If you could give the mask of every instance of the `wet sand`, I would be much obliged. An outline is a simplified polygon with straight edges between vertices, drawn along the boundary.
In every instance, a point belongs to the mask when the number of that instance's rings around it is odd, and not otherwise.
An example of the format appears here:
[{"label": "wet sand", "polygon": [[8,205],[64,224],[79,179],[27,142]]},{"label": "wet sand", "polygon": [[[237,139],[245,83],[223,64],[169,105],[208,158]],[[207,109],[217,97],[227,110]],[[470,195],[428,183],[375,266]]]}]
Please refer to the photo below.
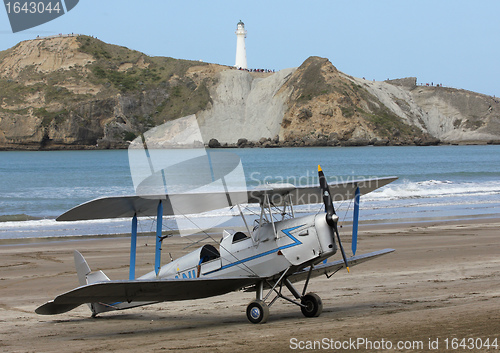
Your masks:
[{"label": "wet sand", "polygon": [[[73,249],[80,250],[93,270],[101,269],[112,279],[128,279],[129,240],[124,238],[90,239],[63,241],[34,241],[28,244],[0,243],[0,352],[80,352],[84,351],[149,352],[260,352],[313,351],[308,348],[338,350],[339,343],[348,351],[426,351],[446,351],[446,338],[450,349],[452,343],[470,338],[500,342],[500,220],[487,221],[413,224],[386,227],[382,225],[361,231],[357,254],[390,247],[395,248],[396,252],[352,268],[350,274],[342,270],[330,279],[320,276],[311,282],[309,289],[323,297],[324,312],[319,318],[304,318],[296,306],[280,300],[271,307],[269,321],[263,325],[252,325],[246,319],[245,308],[255,294],[239,292],[201,300],[159,304],[120,312],[106,313],[92,320],[88,307],[84,305],[70,312],[55,316],[39,316],[33,312],[37,306],[78,285],[73,262]],[[148,236],[138,239],[137,275],[149,272],[154,266],[154,237]],[[169,261],[168,251],[175,258],[193,249],[182,249],[191,242],[185,238],[170,238],[164,243],[163,262]],[[454,351],[486,351],[472,346]]]}]

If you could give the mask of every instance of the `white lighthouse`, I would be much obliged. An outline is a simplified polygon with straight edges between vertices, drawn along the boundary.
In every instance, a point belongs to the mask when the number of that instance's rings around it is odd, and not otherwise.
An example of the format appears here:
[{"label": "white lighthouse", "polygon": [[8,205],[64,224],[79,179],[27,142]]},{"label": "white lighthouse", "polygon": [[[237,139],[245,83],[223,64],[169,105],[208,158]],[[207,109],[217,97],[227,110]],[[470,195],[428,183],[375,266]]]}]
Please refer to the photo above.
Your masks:
[{"label": "white lighthouse", "polygon": [[244,27],[244,23],[240,20],[237,25],[236,35],[237,35],[236,58],[235,63],[235,67],[240,68],[247,69],[246,49],[245,44],[245,40],[247,32]]}]

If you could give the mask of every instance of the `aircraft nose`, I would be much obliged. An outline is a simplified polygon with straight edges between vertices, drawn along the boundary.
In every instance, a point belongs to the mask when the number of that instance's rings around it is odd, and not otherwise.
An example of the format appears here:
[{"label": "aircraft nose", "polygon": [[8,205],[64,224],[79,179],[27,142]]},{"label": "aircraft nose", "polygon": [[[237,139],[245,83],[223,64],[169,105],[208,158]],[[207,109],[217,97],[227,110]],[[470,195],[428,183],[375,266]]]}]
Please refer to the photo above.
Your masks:
[{"label": "aircraft nose", "polygon": [[[326,218],[326,214],[317,214],[315,220],[315,225],[318,238],[322,249],[326,252],[336,252],[335,238],[335,234],[332,228],[328,224]],[[335,215],[332,218],[333,221],[337,222],[339,217]]]}]

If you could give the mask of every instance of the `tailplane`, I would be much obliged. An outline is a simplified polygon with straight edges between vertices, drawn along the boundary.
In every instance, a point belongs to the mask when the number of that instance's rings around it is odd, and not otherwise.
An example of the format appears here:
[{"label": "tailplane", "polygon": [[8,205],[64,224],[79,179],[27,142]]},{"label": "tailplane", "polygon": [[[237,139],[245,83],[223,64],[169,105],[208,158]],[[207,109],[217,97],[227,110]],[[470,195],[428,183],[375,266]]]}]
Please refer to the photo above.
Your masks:
[{"label": "tailplane", "polygon": [[[92,271],[81,253],[75,250],[74,255],[75,265],[80,285],[83,286],[99,282],[110,282],[110,280],[103,271]],[[100,313],[117,310],[122,310],[154,303],[156,302],[118,302],[112,303],[94,302],[87,304],[92,312],[92,317],[94,317]]]},{"label": "tailplane", "polygon": [[[74,250],[74,260],[80,286],[81,287],[98,282],[109,282],[110,280],[102,271],[92,272],[86,261],[80,252]],[[44,315],[51,315],[64,313],[74,309],[84,303],[76,301],[68,302],[56,302],[57,298],[38,307],[35,311],[37,314]],[[109,305],[104,305],[100,303],[89,303],[93,318],[99,313],[114,310],[118,309]]]}]

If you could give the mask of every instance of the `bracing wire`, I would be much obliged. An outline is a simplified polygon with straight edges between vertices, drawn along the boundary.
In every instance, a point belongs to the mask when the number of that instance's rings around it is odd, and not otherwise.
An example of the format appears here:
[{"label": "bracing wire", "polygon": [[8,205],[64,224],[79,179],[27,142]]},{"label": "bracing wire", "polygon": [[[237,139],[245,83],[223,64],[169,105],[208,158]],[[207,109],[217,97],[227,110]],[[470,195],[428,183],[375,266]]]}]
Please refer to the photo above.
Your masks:
[{"label": "bracing wire", "polygon": [[343,217],[342,223],[344,223],[347,216],[349,210],[353,201],[353,199],[350,199],[349,203],[346,210],[344,214],[344,219]]},{"label": "bracing wire", "polygon": [[[188,216],[184,214],[180,214],[185,218],[203,233],[209,238],[216,243],[218,242],[208,233],[203,229],[196,224],[191,218],[187,217]],[[242,260],[240,259],[234,254],[220,244],[219,246],[222,248],[229,254],[237,261],[238,261]],[[256,276],[258,276],[258,274],[254,271],[247,265],[243,262],[239,264],[243,266],[249,271],[249,272]],[[233,206],[229,209],[231,210],[235,207]]]}]

